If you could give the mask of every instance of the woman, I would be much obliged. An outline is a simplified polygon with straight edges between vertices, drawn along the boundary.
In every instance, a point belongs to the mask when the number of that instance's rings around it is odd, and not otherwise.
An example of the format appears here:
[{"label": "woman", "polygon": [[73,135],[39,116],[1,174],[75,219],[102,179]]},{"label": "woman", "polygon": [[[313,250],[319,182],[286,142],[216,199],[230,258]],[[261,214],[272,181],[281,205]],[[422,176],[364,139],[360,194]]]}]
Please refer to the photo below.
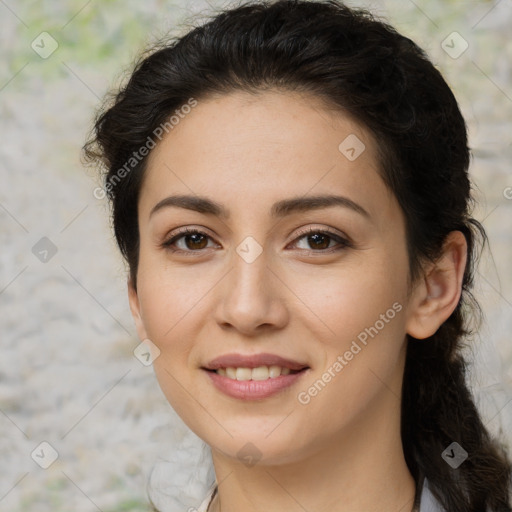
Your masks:
[{"label": "woman", "polygon": [[125,87],[98,117],[94,136],[85,148],[88,158],[106,163],[105,191],[112,202],[115,236],[129,267],[128,298],[139,336],[154,350],[154,368],[163,393],[187,425],[211,447],[216,480],[200,508],[211,512],[304,510],[357,511],[510,511],[511,464],[506,453],[485,429],[465,381],[465,362],[460,352],[469,329],[472,277],[479,237],[486,240],[482,226],[472,218],[466,126],[451,90],[420,48],[386,24],[338,2],[283,1],[251,3],[219,13],[212,20],[142,58]]}]

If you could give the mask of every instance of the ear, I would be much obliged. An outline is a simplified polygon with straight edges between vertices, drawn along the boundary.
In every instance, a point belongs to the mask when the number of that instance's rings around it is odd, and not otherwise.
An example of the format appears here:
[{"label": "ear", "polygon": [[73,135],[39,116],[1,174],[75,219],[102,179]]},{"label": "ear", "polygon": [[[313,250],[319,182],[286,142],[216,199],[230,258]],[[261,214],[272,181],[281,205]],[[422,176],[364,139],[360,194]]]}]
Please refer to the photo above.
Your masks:
[{"label": "ear", "polygon": [[148,338],[141,314],[140,304],[137,291],[135,288],[132,280],[130,278],[127,283],[129,303],[131,312],[136,328],[138,336],[141,341]]},{"label": "ear", "polygon": [[424,339],[432,336],[449,317],[455,309],[459,301],[462,290],[462,284],[467,258],[467,243],[462,231],[453,231],[447,237],[444,243],[441,256],[425,270],[424,276],[418,282],[414,290],[409,304],[406,331],[410,336],[419,339]]}]

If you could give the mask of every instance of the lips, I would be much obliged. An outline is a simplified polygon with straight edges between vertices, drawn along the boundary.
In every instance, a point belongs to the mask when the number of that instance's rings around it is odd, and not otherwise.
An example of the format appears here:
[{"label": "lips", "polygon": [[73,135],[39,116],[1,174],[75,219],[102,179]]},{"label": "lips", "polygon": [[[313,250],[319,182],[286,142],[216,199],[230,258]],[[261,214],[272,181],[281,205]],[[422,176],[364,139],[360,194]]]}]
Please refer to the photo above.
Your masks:
[{"label": "lips", "polygon": [[225,369],[229,367],[236,368],[249,368],[251,369],[263,366],[271,367],[272,366],[278,366],[282,368],[287,368],[293,371],[299,371],[309,367],[307,364],[297,361],[289,359],[273,354],[265,353],[246,355],[233,353],[220,356],[212,360],[202,368],[214,371],[220,368]]},{"label": "lips", "polygon": [[303,363],[272,354],[255,354],[246,356],[239,354],[228,354],[216,358],[211,361],[203,368],[210,380],[219,391],[233,398],[244,400],[261,400],[277,394],[283,390],[290,387],[300,379],[309,370],[309,366]]}]

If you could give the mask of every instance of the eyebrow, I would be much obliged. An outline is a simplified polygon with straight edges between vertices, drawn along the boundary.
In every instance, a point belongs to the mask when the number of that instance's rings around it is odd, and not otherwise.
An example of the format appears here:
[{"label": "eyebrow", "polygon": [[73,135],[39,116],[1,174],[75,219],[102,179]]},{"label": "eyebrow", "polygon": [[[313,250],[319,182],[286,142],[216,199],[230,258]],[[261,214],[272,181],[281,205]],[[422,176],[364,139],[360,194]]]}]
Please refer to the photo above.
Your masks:
[{"label": "eyebrow", "polygon": [[[352,210],[366,218],[371,219],[370,214],[360,205],[347,197],[335,195],[320,195],[316,196],[304,196],[281,200],[273,204],[271,211],[271,216],[275,218],[281,218],[294,213],[336,206],[347,208]],[[150,217],[158,211],[170,207],[177,207],[195,211],[200,213],[213,215],[223,219],[227,219],[231,216],[229,210],[223,205],[208,198],[200,196],[182,195],[174,195],[165,198],[157,203],[152,209],[149,216]]]}]

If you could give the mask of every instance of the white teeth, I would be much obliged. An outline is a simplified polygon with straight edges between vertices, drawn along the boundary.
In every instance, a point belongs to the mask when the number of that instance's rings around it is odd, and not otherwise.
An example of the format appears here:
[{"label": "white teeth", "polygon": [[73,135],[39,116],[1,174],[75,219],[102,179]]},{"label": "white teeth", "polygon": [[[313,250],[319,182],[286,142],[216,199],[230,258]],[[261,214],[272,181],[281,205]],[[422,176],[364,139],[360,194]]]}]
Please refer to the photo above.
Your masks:
[{"label": "white teeth", "polygon": [[240,367],[242,368],[236,368],[236,380],[251,380],[252,370],[248,368]]},{"label": "white teeth", "polygon": [[266,366],[262,366],[252,369],[251,376],[252,380],[265,380],[269,378],[269,368]]},{"label": "white teeth", "polygon": [[291,372],[290,368],[281,367],[276,365],[270,366],[261,366],[254,368],[240,367],[236,368],[234,367],[220,368],[216,370],[216,373],[234,380],[244,381],[251,380],[265,380],[269,378],[275,378],[281,375],[287,375]]},{"label": "white teeth", "polygon": [[281,367],[274,365],[269,367],[269,374],[270,378],[278,377],[281,373],[282,370]]}]

